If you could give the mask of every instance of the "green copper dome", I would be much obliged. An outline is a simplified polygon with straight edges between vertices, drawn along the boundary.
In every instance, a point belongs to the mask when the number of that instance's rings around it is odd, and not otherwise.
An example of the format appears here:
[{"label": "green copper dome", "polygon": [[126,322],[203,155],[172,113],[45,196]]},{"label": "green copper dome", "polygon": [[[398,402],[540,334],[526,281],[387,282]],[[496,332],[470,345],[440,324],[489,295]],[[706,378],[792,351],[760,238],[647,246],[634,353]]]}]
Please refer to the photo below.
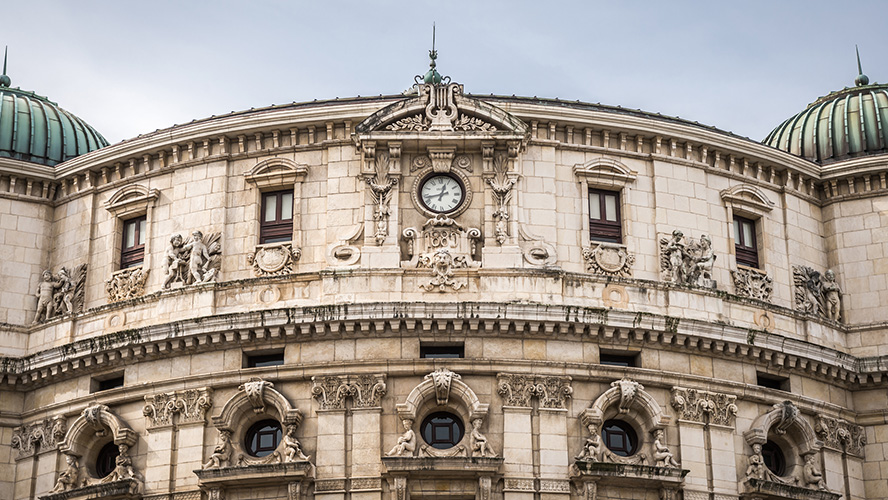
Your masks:
[{"label": "green copper dome", "polygon": [[867,85],[868,79],[861,73],[856,82],[858,86],[834,92],[809,104],[805,110],[783,122],[770,133],[763,143],[819,163],[826,163],[865,155],[888,154],[888,84]]},{"label": "green copper dome", "polygon": [[4,73],[0,79],[0,157],[4,157],[52,166],[75,157],[98,149],[108,145],[106,139],[84,121],[59,107],[46,98],[27,91],[9,87],[10,79]]}]

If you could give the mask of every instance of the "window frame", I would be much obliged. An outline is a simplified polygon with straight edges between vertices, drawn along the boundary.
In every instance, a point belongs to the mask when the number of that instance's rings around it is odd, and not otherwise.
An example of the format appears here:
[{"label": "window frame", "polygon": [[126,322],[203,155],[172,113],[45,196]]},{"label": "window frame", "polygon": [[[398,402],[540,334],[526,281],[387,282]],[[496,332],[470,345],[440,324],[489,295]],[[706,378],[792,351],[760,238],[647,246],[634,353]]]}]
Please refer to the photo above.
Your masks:
[{"label": "window frame", "polygon": [[[458,445],[462,441],[466,434],[466,428],[461,418],[457,415],[449,411],[436,411],[426,416],[422,421],[420,428],[420,434],[424,442],[433,448],[441,450],[450,449]],[[452,421],[448,424],[451,434],[451,440],[437,440],[435,430],[438,428],[443,428],[445,424],[437,424],[432,421],[437,418],[447,418]]]},{"label": "window frame", "polygon": [[[601,425],[601,436],[604,446],[611,452],[616,455],[623,457],[631,457],[639,452],[642,443],[639,441],[638,434],[633,427],[626,421],[614,419],[608,419]],[[622,448],[610,447],[611,427],[616,427],[620,432],[612,434],[618,434],[622,436],[626,445]]]},{"label": "window frame", "polygon": [[[266,418],[252,424],[245,433],[243,444],[246,454],[255,458],[261,458],[272,454],[280,445],[283,440],[283,434],[284,430],[282,424],[277,419],[271,418]],[[274,435],[274,445],[270,448],[261,446],[261,437],[265,435]],[[277,427],[273,432],[265,432],[266,427]],[[257,442],[255,448],[251,445],[254,440]]]},{"label": "window frame", "polygon": [[[147,221],[147,214],[142,214],[121,221],[121,231],[120,262],[119,267],[121,270],[142,266],[145,259],[145,249],[148,238]],[[135,243],[132,247],[126,247],[127,235],[127,231],[129,227],[133,227],[133,239]]]},{"label": "window frame", "polygon": [[[285,243],[293,240],[293,233],[295,214],[295,203],[296,197],[293,188],[286,189],[260,192],[259,245],[278,243]],[[266,221],[266,212],[268,199],[275,196],[275,219],[271,221]],[[283,218],[283,197],[290,194],[290,204],[291,212],[288,219]]]},{"label": "window frame", "polygon": [[[589,186],[587,197],[588,201],[587,208],[587,216],[589,223],[589,239],[593,242],[603,242],[619,244],[623,243],[621,199],[621,191],[608,190]],[[612,195],[615,199],[614,206],[615,214],[615,221],[611,221],[607,220],[608,213],[606,198]],[[600,216],[598,219],[593,219],[592,212],[593,194],[598,196],[599,208],[598,212]]]},{"label": "window frame", "polygon": [[[760,268],[760,263],[758,241],[758,220],[742,216],[743,215],[733,214],[733,232],[735,248],[735,257],[737,264],[758,269]],[[751,226],[751,242],[747,242],[743,230],[745,225]]]}]

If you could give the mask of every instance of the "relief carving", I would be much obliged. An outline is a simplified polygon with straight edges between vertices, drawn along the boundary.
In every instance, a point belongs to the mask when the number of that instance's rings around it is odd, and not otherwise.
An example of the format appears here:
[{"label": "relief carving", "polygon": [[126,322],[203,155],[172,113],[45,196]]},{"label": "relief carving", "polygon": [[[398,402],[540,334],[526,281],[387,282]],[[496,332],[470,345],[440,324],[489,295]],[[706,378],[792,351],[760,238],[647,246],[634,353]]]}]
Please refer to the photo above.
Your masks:
[{"label": "relief carving", "polygon": [[717,284],[712,278],[712,268],[717,257],[712,250],[710,237],[704,234],[697,240],[689,238],[686,243],[682,231],[675,229],[672,234],[671,238],[661,238],[659,242],[660,250],[660,259],[662,278],[666,281],[681,285],[697,286],[716,289]]},{"label": "relief carving", "polygon": [[360,237],[363,233],[364,228],[364,224],[360,223],[345,229],[338,235],[338,240],[329,246],[328,245],[326,256],[327,263],[332,266],[348,266],[357,264],[360,259],[361,253],[361,248],[354,244]]},{"label": "relief carving", "polygon": [[286,432],[283,439],[284,451],[284,462],[308,461],[310,458],[302,452],[301,444],[296,437],[297,425],[291,424],[286,426]]},{"label": "relief carving", "polygon": [[602,445],[599,428],[595,423],[589,423],[587,426],[591,436],[586,439],[580,454],[574,458],[577,460],[592,462],[597,462],[601,461]]},{"label": "relief carving", "polygon": [[110,474],[101,479],[100,483],[104,484],[112,482],[136,478],[132,463],[132,458],[128,455],[129,447],[125,442],[118,445],[119,454],[115,459],[115,467]]},{"label": "relief carving", "polygon": [[12,448],[18,450],[18,457],[21,458],[29,456],[49,450],[55,449],[64,438],[66,431],[66,422],[65,417],[57,416],[17,427],[13,431],[11,443]]},{"label": "relief carving", "polygon": [[191,389],[166,393],[161,393],[150,396],[145,396],[145,405],[143,409],[143,414],[148,420],[148,428],[173,424],[173,416],[178,415],[179,423],[205,422],[206,412],[212,407],[212,389],[208,388]]},{"label": "relief carving", "polygon": [[632,406],[633,402],[639,391],[643,391],[644,387],[640,383],[624,378],[622,379],[611,383],[611,387],[617,387],[620,391],[620,398],[618,406],[620,414],[627,414]]},{"label": "relief carving", "polygon": [[354,408],[368,408],[379,407],[382,396],[386,393],[385,375],[343,375],[338,376],[312,377],[312,393],[322,410],[334,409],[345,409],[345,400],[350,396],[353,400]]},{"label": "relief carving", "polygon": [[50,270],[45,270],[42,275],[42,279],[36,290],[37,304],[36,311],[32,325],[69,314],[76,314],[83,311],[84,301],[84,288],[87,268],[87,264],[83,264],[74,268],[70,271],[65,267],[60,268],[58,274],[54,276]]},{"label": "relief carving", "polygon": [[[433,166],[431,158],[427,155],[418,155],[413,158],[410,167],[410,174]],[[452,161],[450,165],[450,169],[445,169],[446,172],[455,167],[461,168],[469,172],[473,172],[471,157],[467,155],[457,155]],[[448,157],[438,158],[447,161]],[[437,169],[441,169],[440,164]]]},{"label": "relief carving", "polygon": [[850,454],[862,457],[867,440],[863,427],[847,421],[824,416],[817,416],[814,428],[817,435],[823,442],[825,446],[837,450],[844,450]]},{"label": "relief carving", "polygon": [[174,234],[170,240],[170,244],[165,253],[165,258],[164,262],[166,274],[163,289],[169,289],[172,283],[177,282],[187,285],[198,284],[216,281],[221,267],[221,232],[211,233],[205,238],[201,231],[195,230],[189,240],[185,242],[180,234]]},{"label": "relief carving", "polygon": [[493,450],[486,437],[480,432],[480,428],[483,423],[482,419],[478,418],[472,420],[472,430],[470,436],[470,444],[473,457],[497,457],[497,454]]},{"label": "relief carving", "polygon": [[836,280],[835,274],[831,269],[826,271],[822,276],[819,272],[808,266],[792,266],[795,291],[795,309],[800,312],[824,317],[833,321],[842,321],[842,300],[843,293]]},{"label": "relief carving", "polygon": [[231,436],[231,432],[227,430],[219,430],[218,443],[214,448],[213,452],[208,461],[202,465],[202,469],[206,469],[221,468],[230,466],[232,453],[232,446],[230,440]]},{"label": "relief carving", "polygon": [[87,481],[83,476],[79,463],[78,457],[70,454],[65,454],[66,466],[65,470],[61,472],[54,487],[49,493],[60,493],[83,487],[87,485]]},{"label": "relief carving", "polygon": [[493,176],[484,179],[490,185],[494,202],[496,209],[492,215],[494,219],[494,229],[496,241],[501,245],[505,243],[508,237],[508,221],[510,217],[508,209],[512,196],[512,189],[517,181],[517,174],[508,172],[508,165],[506,155],[500,154],[493,157]]},{"label": "relief carving", "polygon": [[255,252],[247,256],[248,262],[253,266],[255,274],[260,277],[284,275],[293,273],[296,263],[301,256],[301,249],[292,246],[290,242],[278,243],[266,244],[257,246]]},{"label": "relief carving", "polygon": [[405,431],[398,439],[396,446],[391,449],[385,456],[413,456],[416,449],[416,437],[415,432],[411,429],[414,421],[411,419],[402,419],[402,425]]},{"label": "relief carving", "polygon": [[571,377],[545,376],[530,376],[519,374],[498,373],[498,393],[503,397],[505,406],[529,407],[532,396],[538,397],[540,408],[562,409],[567,408],[567,400],[572,397]]},{"label": "relief carving", "polygon": [[433,380],[436,396],[437,404],[440,406],[446,406],[449,400],[451,386],[454,379],[458,380],[462,379],[460,375],[453,372],[446,368],[439,368],[434,371],[424,376],[424,380]]},{"label": "relief carving", "polygon": [[431,269],[432,278],[429,282],[418,285],[428,291],[436,289],[441,292],[450,290],[459,290],[467,284],[453,279],[455,269],[480,267],[480,262],[473,259],[477,252],[477,241],[481,238],[480,230],[473,228],[465,229],[454,220],[443,215],[439,215],[425,222],[422,232],[418,234],[415,228],[406,228],[403,232],[406,248],[407,261],[402,261],[402,266]]},{"label": "relief carving", "polygon": [[593,247],[587,247],[582,249],[582,255],[586,263],[586,270],[594,274],[618,277],[632,277],[632,267],[635,261],[635,256],[627,251],[625,246],[619,244],[605,243],[600,243]]},{"label": "relief carving", "polygon": [[458,282],[453,279],[455,269],[467,268],[468,266],[464,256],[452,256],[447,248],[440,248],[433,254],[420,257],[417,267],[420,268],[425,267],[431,269],[433,278],[426,283],[418,285],[427,291],[431,291],[436,289],[440,292],[447,291],[448,287],[456,292],[466,285],[464,282]]},{"label": "relief carving", "polygon": [[737,396],[701,390],[676,387],[672,388],[672,405],[679,415],[679,419],[697,422],[706,423],[707,415],[711,424],[727,426],[733,426],[738,410],[736,403]]},{"label": "relief carving", "polygon": [[371,198],[374,204],[373,217],[375,224],[375,238],[377,245],[382,245],[388,234],[388,222],[390,215],[390,203],[393,189],[398,183],[398,178],[389,175],[390,163],[395,160],[388,153],[380,151],[375,153],[375,174],[363,177],[370,190]]},{"label": "relief carving", "polygon": [[238,387],[238,390],[244,392],[253,408],[254,413],[263,413],[266,411],[265,400],[265,388],[274,387],[273,383],[263,380],[254,378]]},{"label": "relief carving", "polygon": [[139,297],[145,294],[145,286],[149,271],[140,267],[136,267],[118,271],[112,274],[111,278],[105,282],[106,290],[111,303]]},{"label": "relief carving", "polygon": [[742,296],[760,300],[770,302],[773,288],[773,279],[766,273],[752,269],[746,268],[740,268],[731,271],[736,294]]}]

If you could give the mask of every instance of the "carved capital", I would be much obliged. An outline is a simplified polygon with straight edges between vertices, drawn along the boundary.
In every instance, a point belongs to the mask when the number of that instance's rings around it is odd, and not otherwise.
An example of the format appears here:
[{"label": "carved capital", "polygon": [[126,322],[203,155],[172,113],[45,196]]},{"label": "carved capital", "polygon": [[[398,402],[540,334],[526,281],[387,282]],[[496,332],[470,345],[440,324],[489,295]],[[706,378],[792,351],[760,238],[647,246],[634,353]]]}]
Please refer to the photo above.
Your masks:
[{"label": "carved capital", "polygon": [[14,428],[11,443],[12,448],[18,450],[18,458],[23,458],[49,450],[55,449],[64,438],[66,430],[66,422],[65,418],[61,416],[57,416],[30,423]]},{"label": "carved capital", "polygon": [[212,406],[212,388],[203,387],[198,389],[191,389],[145,396],[145,405],[142,411],[148,421],[148,428],[172,425],[174,416],[178,416],[178,423],[204,422],[208,411]]},{"label": "carved capital", "polygon": [[571,378],[554,376],[530,376],[521,374],[499,373],[497,377],[498,381],[498,393],[503,397],[505,406],[530,407],[531,397],[538,397],[540,408],[559,409],[567,409],[567,399],[572,398]]},{"label": "carved capital", "polygon": [[737,396],[726,394],[687,388],[673,387],[672,392],[672,406],[678,412],[680,420],[684,420],[705,423],[707,415],[711,424],[727,426],[733,426],[738,410],[736,403]]},{"label": "carved capital", "polygon": [[374,375],[347,375],[316,377],[312,377],[312,394],[318,402],[322,410],[345,409],[345,399],[352,397],[354,408],[372,408],[379,407],[382,396],[386,393],[385,376],[381,374]]},{"label": "carved capital", "polygon": [[845,420],[822,416],[816,418],[814,429],[819,439],[821,439],[826,447],[838,450],[843,450],[850,454],[861,457],[864,457],[864,451],[867,440],[863,427],[849,422]]}]

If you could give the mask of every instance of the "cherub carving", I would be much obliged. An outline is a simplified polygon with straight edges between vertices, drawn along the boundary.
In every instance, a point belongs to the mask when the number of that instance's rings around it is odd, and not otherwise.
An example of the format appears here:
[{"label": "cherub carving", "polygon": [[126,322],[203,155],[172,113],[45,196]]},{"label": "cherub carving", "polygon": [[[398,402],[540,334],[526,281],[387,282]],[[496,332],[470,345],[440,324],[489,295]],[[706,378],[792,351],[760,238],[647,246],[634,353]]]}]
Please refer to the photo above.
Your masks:
[{"label": "cherub carving", "polygon": [[55,486],[51,491],[51,493],[57,493],[71,490],[82,486],[84,482],[80,478],[80,468],[77,457],[73,455],[67,454],[66,459],[67,466],[65,470],[61,472]]},{"label": "cherub carving", "polygon": [[186,264],[184,257],[183,239],[180,234],[174,234],[170,239],[170,244],[165,253],[165,257],[166,277],[163,286],[164,289],[168,289],[173,281],[185,281],[182,271]]},{"label": "cherub carving", "polygon": [[229,466],[232,452],[232,447],[230,441],[231,434],[230,431],[224,430],[220,430],[219,435],[219,442],[214,449],[213,453],[207,462],[203,465],[202,469],[220,468]]},{"label": "cherub carving", "polygon": [[412,456],[416,448],[416,437],[414,431],[412,430],[413,420],[409,419],[403,419],[402,424],[405,431],[398,439],[397,445],[390,450],[385,456]]},{"label": "cherub carving", "polygon": [[594,423],[589,423],[588,428],[590,433],[590,437],[586,439],[585,443],[581,452],[576,458],[576,460],[585,460],[591,462],[599,462],[601,454],[601,439],[599,431],[597,427]]},{"label": "cherub carving", "polygon": [[811,488],[816,488],[820,490],[827,490],[822,472],[817,467],[815,464],[815,456],[812,452],[805,457],[805,464],[803,468],[803,481],[805,486]]},{"label": "cherub carving", "polygon": [[496,453],[492,449],[489,444],[486,437],[480,431],[480,427],[483,422],[479,417],[471,421],[473,428],[470,437],[473,456],[484,457],[495,457]]},{"label": "cherub carving", "polygon": [[55,290],[61,287],[63,283],[54,279],[52,274],[49,270],[45,270],[42,274],[42,280],[38,285],[37,290],[35,294],[38,300],[36,312],[34,317],[33,324],[39,323],[42,317],[43,321],[47,321],[53,317],[54,313],[54,294]]},{"label": "cherub carving", "polygon": [[129,446],[125,444],[118,444],[119,454],[115,459],[116,467],[112,472],[101,480],[101,483],[105,483],[122,480],[134,478],[135,474],[132,465],[132,460],[128,453]]},{"label": "cherub carving", "polygon": [[679,463],[674,459],[674,455],[669,450],[667,446],[663,442],[665,439],[665,435],[663,429],[656,429],[654,435],[655,438],[654,443],[654,451],[653,456],[656,466],[661,467],[680,467]]},{"label": "cherub carving", "polygon": [[841,317],[841,303],[842,291],[837,283],[834,271],[830,269],[825,272],[821,285],[821,290],[823,298],[825,315],[831,320],[836,321],[840,321]]},{"label": "cherub carving", "polygon": [[309,457],[302,452],[300,443],[296,437],[297,425],[288,425],[286,434],[284,435],[285,462],[308,461]]}]

